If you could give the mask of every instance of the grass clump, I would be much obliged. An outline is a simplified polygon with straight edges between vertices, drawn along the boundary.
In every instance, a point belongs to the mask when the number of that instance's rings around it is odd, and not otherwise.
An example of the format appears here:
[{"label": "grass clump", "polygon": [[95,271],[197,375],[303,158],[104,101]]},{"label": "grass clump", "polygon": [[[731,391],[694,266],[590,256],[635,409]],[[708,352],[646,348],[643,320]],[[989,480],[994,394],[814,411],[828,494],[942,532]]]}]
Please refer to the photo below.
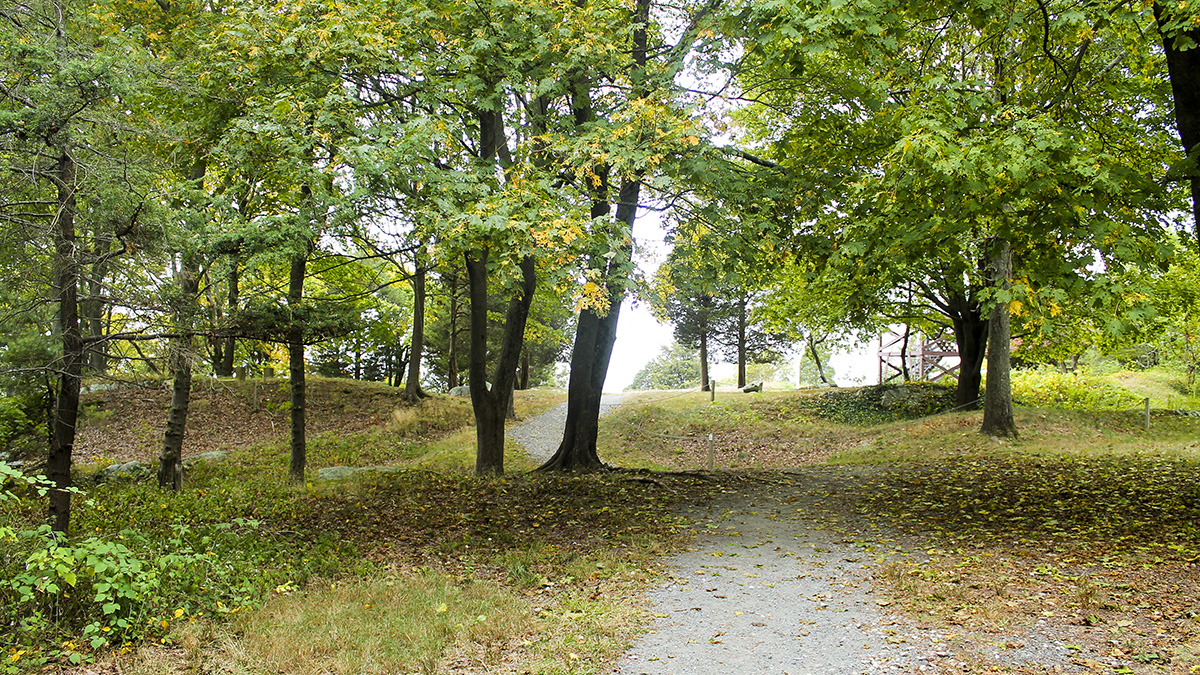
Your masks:
[{"label": "grass clump", "polygon": [[235,624],[239,646],[237,658],[243,667],[260,672],[375,674],[402,672],[437,673],[439,659],[456,644],[477,644],[493,647],[493,662],[498,661],[506,641],[530,632],[534,620],[525,603],[505,588],[478,580],[459,583],[443,575],[426,571],[391,575],[382,579],[310,584],[305,591],[282,590],[259,610],[242,616]]}]

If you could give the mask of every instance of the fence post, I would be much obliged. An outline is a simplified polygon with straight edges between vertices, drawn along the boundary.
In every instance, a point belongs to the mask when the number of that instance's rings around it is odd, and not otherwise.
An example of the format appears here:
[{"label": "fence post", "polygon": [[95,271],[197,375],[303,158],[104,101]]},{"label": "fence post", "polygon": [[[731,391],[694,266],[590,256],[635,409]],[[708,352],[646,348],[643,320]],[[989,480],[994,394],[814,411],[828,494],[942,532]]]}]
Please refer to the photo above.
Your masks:
[{"label": "fence post", "polygon": [[711,379],[709,380],[710,392],[710,403],[715,402],[715,397],[716,381]]},{"label": "fence post", "polygon": [[1150,398],[1148,397],[1144,399],[1145,412],[1144,423],[1145,429],[1148,433],[1150,431],[1151,421]]},{"label": "fence post", "polygon": [[714,436],[711,432],[708,436],[707,468],[711,471],[715,469],[715,445]]}]

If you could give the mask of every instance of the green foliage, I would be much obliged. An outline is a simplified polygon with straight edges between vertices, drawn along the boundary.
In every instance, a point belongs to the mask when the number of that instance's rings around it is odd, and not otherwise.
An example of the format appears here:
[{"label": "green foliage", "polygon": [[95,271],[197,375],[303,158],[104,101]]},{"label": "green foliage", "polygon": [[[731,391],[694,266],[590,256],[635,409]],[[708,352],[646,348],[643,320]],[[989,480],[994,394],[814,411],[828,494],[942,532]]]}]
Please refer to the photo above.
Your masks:
[{"label": "green foliage", "polygon": [[694,349],[690,349],[677,342],[663,347],[659,355],[650,360],[635,376],[626,390],[685,389],[698,387],[700,383],[700,371],[701,365]]},{"label": "green foliage", "polygon": [[1113,384],[1109,378],[1081,373],[1065,373],[1049,368],[1013,370],[1011,382],[1014,404],[1037,407],[1056,407],[1080,410],[1123,410],[1134,409],[1143,401],[1138,396]]},{"label": "green foliage", "polygon": [[934,383],[910,383],[902,385],[880,385],[850,389],[828,389],[817,395],[800,399],[801,407],[817,417],[839,424],[864,425],[879,424],[904,419],[913,419],[951,410],[954,404],[954,391],[944,386]]}]

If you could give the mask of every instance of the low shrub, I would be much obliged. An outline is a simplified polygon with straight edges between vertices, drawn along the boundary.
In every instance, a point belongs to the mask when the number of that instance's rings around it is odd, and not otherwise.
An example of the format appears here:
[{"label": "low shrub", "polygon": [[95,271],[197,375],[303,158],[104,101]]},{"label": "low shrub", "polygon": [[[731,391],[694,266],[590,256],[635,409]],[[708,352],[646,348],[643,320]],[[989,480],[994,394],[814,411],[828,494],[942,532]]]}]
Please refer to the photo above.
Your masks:
[{"label": "low shrub", "polygon": [[1075,373],[1064,373],[1052,369],[1013,370],[1011,381],[1012,397],[1015,404],[1033,407],[1054,407],[1081,410],[1115,410],[1136,408],[1141,401],[1138,396],[1115,385],[1106,377]]}]

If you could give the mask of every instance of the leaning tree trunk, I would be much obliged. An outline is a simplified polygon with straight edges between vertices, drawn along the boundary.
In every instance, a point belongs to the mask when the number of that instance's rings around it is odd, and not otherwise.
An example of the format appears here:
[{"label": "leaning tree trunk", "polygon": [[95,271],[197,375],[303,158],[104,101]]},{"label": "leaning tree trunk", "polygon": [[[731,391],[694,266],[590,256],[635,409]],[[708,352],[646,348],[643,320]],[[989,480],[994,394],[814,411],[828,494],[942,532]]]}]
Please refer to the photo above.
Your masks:
[{"label": "leaning tree trunk", "polygon": [[481,475],[500,475],[504,470],[505,417],[511,402],[517,364],[523,344],[525,329],[536,285],[536,267],[534,257],[528,256],[521,261],[522,283],[520,294],[510,300],[505,319],[504,329],[490,392],[487,386],[487,307],[488,303],[487,250],[466,256],[470,297],[470,362],[468,379],[476,425],[477,444],[476,451],[476,474]]},{"label": "leaning tree trunk", "polygon": [[290,418],[291,424],[289,482],[296,484],[304,484],[306,463],[306,396],[304,327],[299,312],[303,297],[303,291],[308,255],[307,251],[292,256],[289,278],[288,306],[292,313],[292,323],[288,331],[289,371],[291,402]]},{"label": "leaning tree trunk", "polygon": [[[985,393],[983,421],[979,432],[990,436],[1017,437],[1017,432],[1011,398],[1010,363],[1011,332],[1008,302],[996,302],[992,309],[989,321],[989,334],[987,354],[988,375]],[[999,248],[993,259],[993,282],[996,288],[1007,290],[1011,287],[1012,266],[1011,249],[1007,241],[998,244]]]},{"label": "leaning tree trunk", "polygon": [[185,253],[179,274],[180,297],[176,315],[176,327],[180,336],[170,339],[170,364],[173,381],[172,394],[160,457],[158,473],[158,485],[162,488],[180,492],[182,485],[182,448],[189,409],[192,374],[192,317],[198,309],[195,305],[195,299],[199,289],[200,274],[194,256]]},{"label": "leaning tree trunk", "polygon": [[423,351],[425,316],[426,286],[426,270],[418,259],[412,281],[412,288],[414,296],[413,324],[409,358],[407,379],[405,387],[404,399],[410,403],[415,403],[426,396],[420,385],[420,370]]},{"label": "leaning tree trunk", "polygon": [[51,427],[51,441],[47,463],[47,477],[55,485],[49,495],[49,513],[54,531],[67,534],[70,522],[72,454],[78,414],[82,369],[85,356],[80,324],[78,297],[79,266],[76,256],[76,163],[69,150],[64,148],[59,155],[56,177],[58,210],[53,232],[55,244],[55,286],[57,290],[59,315],[58,320],[63,352],[59,372],[59,385]]},{"label": "leaning tree trunk", "polygon": [[818,345],[826,340],[827,336],[822,338],[820,342],[816,341],[813,334],[810,333],[807,339],[808,350],[812,355],[819,379],[823,383],[832,388],[837,388],[836,383],[827,377],[823,363],[818,352]]},{"label": "leaning tree trunk", "polygon": [[[1200,149],[1200,81],[1200,46],[1180,51],[1175,45],[1176,40],[1168,37],[1164,30],[1166,22],[1161,2],[1154,2],[1153,9],[1162,37],[1169,79],[1172,88],[1177,129],[1186,155],[1194,161],[1200,161],[1196,154]],[[1191,190],[1194,222],[1194,234],[1200,246],[1200,179],[1194,166],[1189,181]],[[1200,45],[1200,29],[1193,29],[1181,33]]]},{"label": "leaning tree trunk", "polygon": [[960,358],[957,389],[955,394],[956,408],[974,408],[979,403],[982,378],[982,366],[985,358],[988,339],[988,322],[983,316],[979,303],[968,299],[964,294],[948,298],[948,305],[952,310],[952,319],[956,343]]}]

